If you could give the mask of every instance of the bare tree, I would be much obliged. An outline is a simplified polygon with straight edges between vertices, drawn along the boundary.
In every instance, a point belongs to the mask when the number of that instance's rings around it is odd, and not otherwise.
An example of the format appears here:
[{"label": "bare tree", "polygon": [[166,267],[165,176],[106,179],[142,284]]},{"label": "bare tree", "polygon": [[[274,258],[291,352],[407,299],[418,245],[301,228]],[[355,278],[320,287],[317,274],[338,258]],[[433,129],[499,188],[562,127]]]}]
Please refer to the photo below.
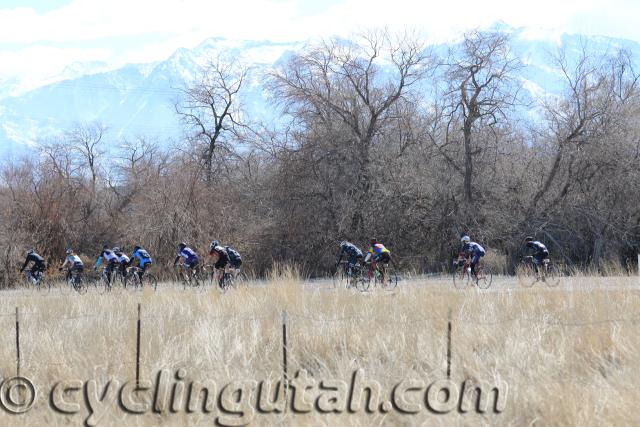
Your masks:
[{"label": "bare tree", "polygon": [[218,147],[228,151],[232,151],[231,138],[242,125],[240,121],[240,108],[238,96],[247,74],[248,70],[236,60],[222,55],[220,55],[202,68],[200,77],[195,83],[182,91],[183,97],[175,105],[176,112],[181,116],[184,123],[192,130],[191,141],[202,145],[203,149],[202,155],[206,180],[210,182],[212,175],[214,154]]},{"label": "bare tree", "polygon": [[[360,36],[357,41],[329,40],[293,56],[287,66],[271,74],[271,89],[277,98],[283,102],[286,112],[294,118],[294,123],[300,127],[300,132],[313,129],[329,134],[334,130],[346,131],[340,139],[345,146],[351,147],[353,164],[355,168],[352,187],[348,190],[354,202],[349,227],[352,232],[362,231],[365,204],[369,199],[371,184],[371,148],[383,133],[383,129],[396,119],[393,106],[402,100],[417,84],[430,69],[430,58],[421,42],[407,35],[394,39],[388,33],[377,31]],[[382,66],[385,61],[389,68]],[[303,144],[305,139],[298,139]]]},{"label": "bare tree", "polygon": [[[476,137],[485,130],[493,131],[496,126],[506,121],[509,110],[518,102],[519,86],[516,79],[515,73],[521,66],[518,60],[510,55],[508,35],[503,33],[474,31],[464,35],[462,43],[450,50],[443,77],[446,81],[441,101],[437,99],[433,112],[433,129],[430,139],[444,157],[463,177],[464,200],[470,203],[473,199],[474,159],[482,150],[481,144]],[[463,145],[463,159],[462,164],[446,151],[448,145],[459,142],[461,137]]]}]

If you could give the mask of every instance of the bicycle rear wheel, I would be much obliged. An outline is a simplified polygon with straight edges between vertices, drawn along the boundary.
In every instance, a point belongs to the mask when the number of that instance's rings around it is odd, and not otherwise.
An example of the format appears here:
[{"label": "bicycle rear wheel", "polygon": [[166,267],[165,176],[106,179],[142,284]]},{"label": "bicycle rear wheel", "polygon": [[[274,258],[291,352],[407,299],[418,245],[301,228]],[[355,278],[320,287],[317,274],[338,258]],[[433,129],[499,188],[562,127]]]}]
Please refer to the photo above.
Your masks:
[{"label": "bicycle rear wheel", "polygon": [[492,282],[492,272],[489,267],[483,266],[477,274],[476,279],[476,285],[481,289],[487,289],[491,286]]}]

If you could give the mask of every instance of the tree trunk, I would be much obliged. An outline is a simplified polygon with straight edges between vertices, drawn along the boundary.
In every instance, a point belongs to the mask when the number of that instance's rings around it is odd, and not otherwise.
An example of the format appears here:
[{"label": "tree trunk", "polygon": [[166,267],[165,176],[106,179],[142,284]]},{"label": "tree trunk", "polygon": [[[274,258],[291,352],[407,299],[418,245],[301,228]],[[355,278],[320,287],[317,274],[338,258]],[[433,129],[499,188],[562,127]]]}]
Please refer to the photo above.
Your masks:
[{"label": "tree trunk", "polygon": [[473,197],[472,188],[472,177],[473,169],[471,143],[471,131],[470,126],[466,125],[463,130],[464,134],[465,165],[464,172],[464,197],[466,202],[472,202]]}]

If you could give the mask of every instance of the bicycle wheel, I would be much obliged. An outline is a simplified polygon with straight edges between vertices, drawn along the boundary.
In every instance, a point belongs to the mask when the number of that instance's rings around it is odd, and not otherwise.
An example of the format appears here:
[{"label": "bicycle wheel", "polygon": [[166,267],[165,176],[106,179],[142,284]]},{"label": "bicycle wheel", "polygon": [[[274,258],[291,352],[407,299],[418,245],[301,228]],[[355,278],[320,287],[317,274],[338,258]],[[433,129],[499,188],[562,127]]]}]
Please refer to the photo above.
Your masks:
[{"label": "bicycle wheel", "polygon": [[347,287],[347,277],[345,274],[343,269],[339,267],[338,271],[335,272],[333,276],[333,287],[336,288],[343,288]]},{"label": "bicycle wheel", "polygon": [[154,275],[150,273],[146,273],[143,277],[140,285],[142,289],[145,285],[149,287],[155,291],[157,290],[157,285],[158,281],[155,275]]},{"label": "bicycle wheel", "polygon": [[527,288],[531,287],[538,281],[538,277],[535,270],[533,266],[529,264],[523,264],[517,268],[516,272],[518,280],[523,287]]},{"label": "bicycle wheel", "polygon": [[558,287],[560,280],[560,276],[559,272],[557,268],[554,264],[546,264],[546,271],[543,280],[548,287]]},{"label": "bicycle wheel", "polygon": [[470,274],[464,266],[456,266],[453,273],[452,278],[453,276],[454,287],[457,289],[465,289],[470,283]]},{"label": "bicycle wheel", "polygon": [[487,289],[491,286],[492,282],[492,272],[489,266],[482,266],[477,274],[476,279],[476,285],[481,289]]},{"label": "bicycle wheel", "polygon": [[385,274],[385,283],[386,288],[391,289],[393,289],[397,287],[398,281],[399,279],[397,273],[392,269],[387,269],[386,273]]},{"label": "bicycle wheel", "polygon": [[37,285],[38,289],[41,294],[47,294],[50,292],[52,284],[49,280],[43,277],[42,277]]},{"label": "bicycle wheel", "polygon": [[71,278],[71,283],[74,290],[78,293],[82,295],[86,293],[88,289],[87,288],[83,282],[82,277],[80,276],[76,276]]}]

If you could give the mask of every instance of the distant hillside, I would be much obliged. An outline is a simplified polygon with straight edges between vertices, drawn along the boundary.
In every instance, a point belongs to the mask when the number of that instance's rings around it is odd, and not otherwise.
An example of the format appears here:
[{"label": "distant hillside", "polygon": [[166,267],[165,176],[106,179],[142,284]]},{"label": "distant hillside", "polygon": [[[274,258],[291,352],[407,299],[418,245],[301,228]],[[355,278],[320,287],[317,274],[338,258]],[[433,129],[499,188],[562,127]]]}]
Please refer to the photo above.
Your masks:
[{"label": "distant hillside", "polygon": [[[164,61],[147,64],[130,64],[115,70],[90,74],[94,70],[104,69],[104,64],[74,64],[67,69],[64,77],[70,78],[15,96],[8,95],[14,82],[0,82],[0,154],[21,153],[27,146],[71,127],[76,123],[98,120],[108,127],[112,138],[141,135],[162,140],[174,140],[180,136],[182,129],[173,107],[180,87],[194,76],[200,64],[224,50],[244,59],[252,68],[242,101],[248,114],[256,118],[263,117],[270,109],[265,101],[260,82],[262,73],[283,59],[290,52],[302,47],[304,43],[274,43],[266,41],[247,41],[237,44],[218,38],[207,40],[192,50],[180,48]],[[559,76],[551,66],[550,54],[562,46],[570,56],[580,54],[583,44],[596,53],[604,53],[621,47],[630,50],[636,58],[640,58],[640,44],[629,40],[577,35],[563,35],[557,40],[537,40],[530,38],[527,31],[500,25],[498,30],[513,33],[512,50],[527,66],[520,76],[525,82],[525,88],[535,96],[544,93],[557,93]],[[436,46],[438,52],[446,51],[447,46]]]}]

